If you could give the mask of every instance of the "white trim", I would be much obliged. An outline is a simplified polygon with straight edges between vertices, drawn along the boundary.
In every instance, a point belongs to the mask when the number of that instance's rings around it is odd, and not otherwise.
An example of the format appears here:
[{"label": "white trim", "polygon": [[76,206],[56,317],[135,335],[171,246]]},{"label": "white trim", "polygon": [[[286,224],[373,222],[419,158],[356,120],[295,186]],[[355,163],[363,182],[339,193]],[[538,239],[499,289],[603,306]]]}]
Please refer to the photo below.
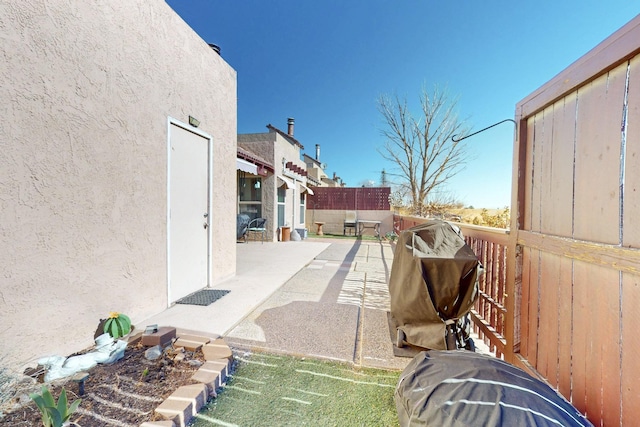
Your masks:
[{"label": "white trim", "polygon": [[240,158],[236,158],[236,169],[245,172],[250,173],[254,175],[258,175],[258,166],[250,162]]},{"label": "white trim", "polygon": [[167,241],[166,256],[167,270],[166,268],[167,294],[167,307],[171,307],[171,285],[170,280],[171,274],[170,265],[171,255],[170,251],[171,235],[170,231],[171,223],[171,219],[170,215],[171,209],[171,196],[170,192],[171,180],[170,168],[171,156],[171,126],[175,125],[200,136],[208,140],[208,199],[207,203],[209,227],[207,229],[207,286],[210,286],[212,282],[212,229],[211,225],[213,212],[213,205],[212,201],[213,195],[213,140],[212,136],[190,125],[168,116],[167,125],[167,186],[166,190],[167,196],[167,207],[166,216],[167,220],[166,229]]}]

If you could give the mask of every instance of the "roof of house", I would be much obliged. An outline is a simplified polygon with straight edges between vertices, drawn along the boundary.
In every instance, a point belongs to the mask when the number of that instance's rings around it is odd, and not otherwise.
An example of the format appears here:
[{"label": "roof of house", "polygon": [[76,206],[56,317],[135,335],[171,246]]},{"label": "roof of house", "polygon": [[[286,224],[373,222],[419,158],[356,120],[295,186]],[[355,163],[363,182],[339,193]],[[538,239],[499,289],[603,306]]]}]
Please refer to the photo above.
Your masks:
[{"label": "roof of house", "polygon": [[317,165],[318,167],[322,168],[322,163],[318,160],[312,157],[305,153],[303,155],[306,163],[306,161],[307,159],[311,161]]},{"label": "roof of house", "polygon": [[304,146],[296,139],[292,136],[285,132],[284,132],[268,123],[267,127],[269,130],[277,133],[284,137],[286,139],[293,144],[297,146],[301,149],[304,149]]}]

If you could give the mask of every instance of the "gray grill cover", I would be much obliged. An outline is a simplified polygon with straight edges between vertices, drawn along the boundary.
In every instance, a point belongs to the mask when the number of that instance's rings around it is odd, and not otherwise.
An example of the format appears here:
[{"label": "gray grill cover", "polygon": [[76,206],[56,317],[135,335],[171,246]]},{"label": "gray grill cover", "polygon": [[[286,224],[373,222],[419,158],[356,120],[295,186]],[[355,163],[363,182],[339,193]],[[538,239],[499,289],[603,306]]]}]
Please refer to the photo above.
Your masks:
[{"label": "gray grill cover", "polygon": [[521,370],[499,359],[463,350],[443,351],[432,351],[420,352],[402,372],[394,395],[400,426],[436,426],[440,427],[477,426],[587,426],[592,425],[569,403],[546,384]]},{"label": "gray grill cover", "polygon": [[465,242],[460,233],[445,221],[433,220],[401,232],[395,251],[389,283],[391,318],[392,327],[402,330],[406,336],[405,341],[420,348],[446,350],[445,333],[446,329],[445,320],[452,320],[456,321],[468,313],[477,298],[478,290],[477,280],[481,270],[481,266],[473,251]]}]

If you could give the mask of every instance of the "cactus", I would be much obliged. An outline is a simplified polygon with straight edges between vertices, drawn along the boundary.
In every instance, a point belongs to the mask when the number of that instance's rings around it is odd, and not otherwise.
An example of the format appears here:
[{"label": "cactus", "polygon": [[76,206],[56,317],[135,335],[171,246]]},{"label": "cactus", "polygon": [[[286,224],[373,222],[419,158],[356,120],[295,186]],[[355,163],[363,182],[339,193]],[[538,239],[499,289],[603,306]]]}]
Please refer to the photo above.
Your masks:
[{"label": "cactus", "polygon": [[122,337],[128,334],[131,330],[131,323],[130,318],[126,315],[122,313],[115,312],[111,312],[109,316],[104,325],[104,332],[108,334],[115,339]]}]

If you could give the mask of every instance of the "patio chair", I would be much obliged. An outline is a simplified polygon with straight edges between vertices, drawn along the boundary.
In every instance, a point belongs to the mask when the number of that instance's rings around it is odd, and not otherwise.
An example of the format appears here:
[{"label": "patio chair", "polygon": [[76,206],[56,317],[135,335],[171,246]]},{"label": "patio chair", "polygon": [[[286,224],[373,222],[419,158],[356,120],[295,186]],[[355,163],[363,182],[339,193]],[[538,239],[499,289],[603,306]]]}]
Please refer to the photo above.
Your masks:
[{"label": "patio chair", "polygon": [[261,237],[261,241],[263,244],[266,234],[266,218],[255,218],[249,223],[245,237],[245,242],[247,242],[247,238],[249,234],[253,234],[260,233]]},{"label": "patio chair", "polygon": [[346,235],[346,229],[351,227],[354,231],[354,235],[357,234],[357,215],[356,211],[346,211],[345,218],[343,226],[343,235]]},{"label": "patio chair", "polygon": [[244,214],[238,214],[237,217],[237,240],[244,239],[246,243],[246,235],[248,227],[250,221],[250,217],[248,215]]}]

